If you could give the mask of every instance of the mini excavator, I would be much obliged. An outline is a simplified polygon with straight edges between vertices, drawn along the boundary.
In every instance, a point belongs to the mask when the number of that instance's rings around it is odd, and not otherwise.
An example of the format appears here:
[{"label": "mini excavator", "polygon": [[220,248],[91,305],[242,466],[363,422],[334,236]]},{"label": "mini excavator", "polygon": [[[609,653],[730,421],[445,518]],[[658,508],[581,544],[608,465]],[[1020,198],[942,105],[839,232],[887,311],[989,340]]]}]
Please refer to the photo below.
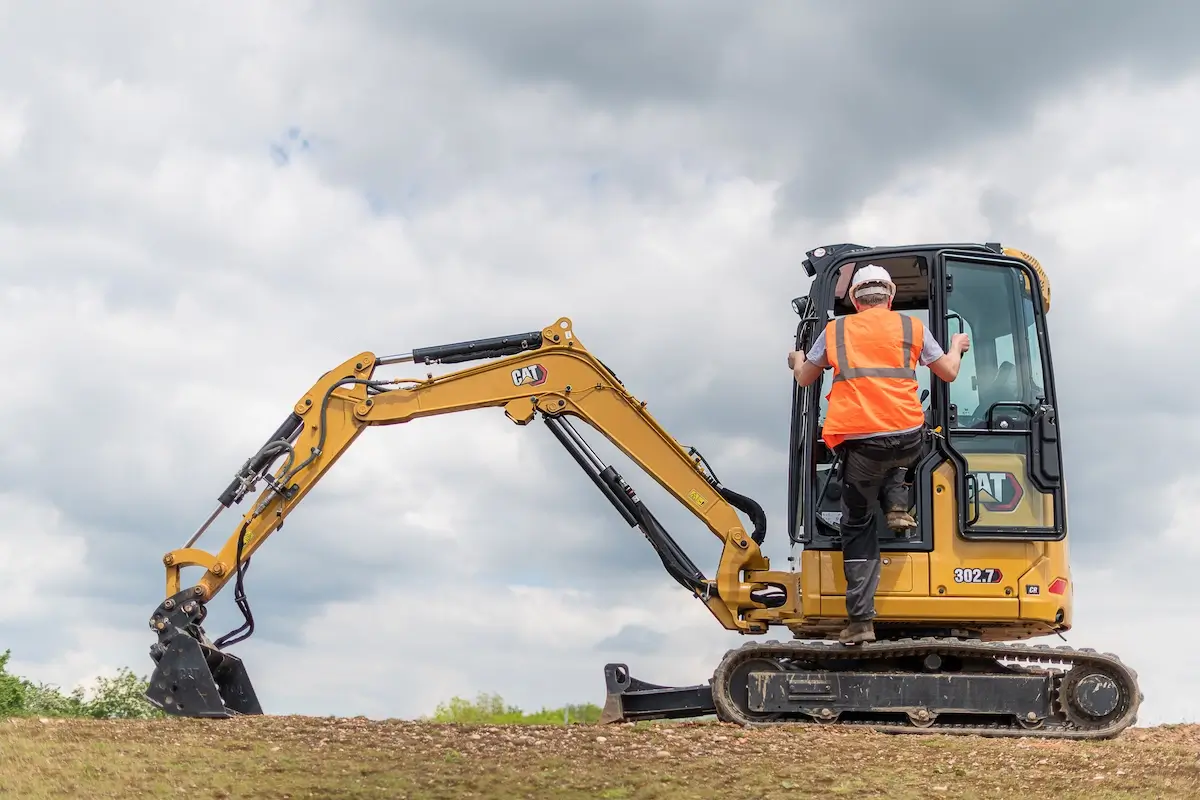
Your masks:
[{"label": "mini excavator", "polygon": [[[213,513],[182,548],[165,554],[167,596],[148,621],[157,638],[147,699],[170,715],[213,718],[263,713],[242,661],[225,648],[254,631],[243,583],[248,561],[365,429],[466,410],[496,407],[521,427],[539,418],[629,526],[640,530],[672,579],[702,602],[724,628],[751,637],[781,626],[791,634],[783,641],[754,640],[726,653],[707,682],[691,686],[663,686],[633,678],[626,664],[607,664],[604,722],[709,716],[747,726],[844,725],[897,733],[944,733],[1084,739],[1113,737],[1135,722],[1143,697],[1134,672],[1114,655],[1027,640],[1065,633],[1072,625],[1072,582],[1068,559],[1067,503],[1047,316],[1050,284],[1036,258],[998,244],[949,243],[884,248],[842,244],[811,249],[803,262],[810,290],[791,302],[799,318],[795,344],[804,351],[829,320],[853,312],[846,293],[855,269],[870,262],[887,268],[897,287],[893,308],[921,319],[943,345],[955,330],[971,336],[957,381],[948,384],[919,370],[928,431],[924,456],[910,472],[914,528],[897,535],[876,512],[883,557],[874,643],[846,647],[835,640],[846,619],[838,525],[839,463],[820,435],[831,373],[805,389],[793,382],[788,475],[788,533],[801,567],[774,571],[762,551],[767,521],[759,503],[719,483],[702,454],[677,442],[598,357],[586,349],[565,317],[538,331],[418,349],[395,356],[361,352],[324,374],[299,400],[271,438],[236,472]],[[589,424],[635,462],[723,542],[714,578],[695,565],[622,476],[596,455],[571,420]],[[205,607],[231,579],[246,624],[213,642],[204,632]],[[193,546],[217,515],[255,493],[263,485],[217,554]],[[383,379],[376,372],[395,364],[467,364],[437,377]],[[181,569],[202,568],[198,583],[183,587]]]}]

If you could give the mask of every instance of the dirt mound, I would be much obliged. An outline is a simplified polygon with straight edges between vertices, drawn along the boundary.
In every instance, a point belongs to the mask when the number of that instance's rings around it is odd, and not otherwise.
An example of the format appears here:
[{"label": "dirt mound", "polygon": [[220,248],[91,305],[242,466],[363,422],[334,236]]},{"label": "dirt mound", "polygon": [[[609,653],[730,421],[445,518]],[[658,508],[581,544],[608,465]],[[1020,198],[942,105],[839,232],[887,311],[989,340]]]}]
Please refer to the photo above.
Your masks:
[{"label": "dirt mound", "polygon": [[0,795],[36,800],[44,798],[437,798],[788,798],[839,797],[936,798],[946,797],[1161,798],[1200,797],[1200,725],[1128,730],[1115,741],[1092,742],[987,739],[950,736],[896,736],[823,728],[760,731],[713,723],[619,726],[458,726],[398,721],[288,717],[262,717],[219,721],[169,719],[153,721],[8,720],[0,723]]}]

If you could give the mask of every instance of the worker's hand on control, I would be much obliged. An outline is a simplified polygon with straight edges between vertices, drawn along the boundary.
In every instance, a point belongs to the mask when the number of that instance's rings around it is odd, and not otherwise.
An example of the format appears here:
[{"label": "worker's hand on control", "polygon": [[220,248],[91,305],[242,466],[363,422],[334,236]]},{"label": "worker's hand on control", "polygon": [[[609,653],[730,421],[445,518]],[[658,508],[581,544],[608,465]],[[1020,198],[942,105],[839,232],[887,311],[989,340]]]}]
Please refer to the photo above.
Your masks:
[{"label": "worker's hand on control", "polygon": [[794,371],[798,363],[803,363],[804,357],[804,353],[801,351],[791,351],[788,355],[788,368]]},{"label": "worker's hand on control", "polygon": [[952,346],[956,348],[961,353],[959,354],[969,351],[970,345],[968,334],[959,333],[952,336]]}]

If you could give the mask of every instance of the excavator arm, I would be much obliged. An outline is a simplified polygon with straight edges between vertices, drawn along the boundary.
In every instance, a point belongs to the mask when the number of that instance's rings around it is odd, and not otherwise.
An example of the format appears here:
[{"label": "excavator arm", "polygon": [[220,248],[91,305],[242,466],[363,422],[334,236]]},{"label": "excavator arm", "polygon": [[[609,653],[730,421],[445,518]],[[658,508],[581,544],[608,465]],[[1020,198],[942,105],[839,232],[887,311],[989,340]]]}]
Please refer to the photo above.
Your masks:
[{"label": "excavator arm", "polygon": [[[562,318],[540,331],[419,349],[402,355],[380,357],[364,351],[324,374],[298,402],[268,442],[244,464],[220,497],[218,507],[183,547],[165,554],[167,597],[149,620],[159,639],[150,650],[156,665],[146,697],[169,714],[205,717],[263,713],[241,661],[222,649],[254,632],[243,584],[249,560],[367,427],[405,423],[417,418],[490,407],[501,408],[511,421],[524,427],[538,415],[629,525],[640,529],[672,578],[699,598],[726,629],[761,634],[776,617],[797,613],[796,586],[793,574],[772,571],[760,549],[766,530],[765,514],[756,502],[721,485],[701,455],[674,440],[598,358],[591,354],[574,335],[569,318]],[[724,543],[714,578],[705,577],[613,467],[602,462],[570,423],[573,416],[595,428],[695,515]],[[207,604],[231,580],[235,580],[235,599],[246,619],[243,627],[211,643],[202,629]],[[256,492],[263,485],[220,550],[213,555],[194,545],[219,514]],[[479,360],[486,362],[435,377],[379,379],[377,369],[394,364],[452,364]],[[184,589],[180,571],[191,566],[205,571],[195,584]],[[738,515],[740,509],[754,526],[748,534]]]}]

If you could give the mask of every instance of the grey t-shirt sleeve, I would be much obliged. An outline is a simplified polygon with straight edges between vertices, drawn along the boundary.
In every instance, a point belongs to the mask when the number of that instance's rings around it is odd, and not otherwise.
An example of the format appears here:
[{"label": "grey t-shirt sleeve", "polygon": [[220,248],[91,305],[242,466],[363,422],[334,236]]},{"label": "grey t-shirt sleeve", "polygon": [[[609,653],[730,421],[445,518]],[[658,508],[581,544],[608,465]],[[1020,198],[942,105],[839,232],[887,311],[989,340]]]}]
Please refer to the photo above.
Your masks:
[{"label": "grey t-shirt sleeve", "polygon": [[831,366],[826,350],[826,337],[824,329],[814,341],[810,347],[806,357],[806,361],[824,369]]},{"label": "grey t-shirt sleeve", "polygon": [[927,327],[924,328],[923,347],[919,359],[919,363],[923,366],[927,366],[940,358],[945,354],[943,349],[934,338]]}]

